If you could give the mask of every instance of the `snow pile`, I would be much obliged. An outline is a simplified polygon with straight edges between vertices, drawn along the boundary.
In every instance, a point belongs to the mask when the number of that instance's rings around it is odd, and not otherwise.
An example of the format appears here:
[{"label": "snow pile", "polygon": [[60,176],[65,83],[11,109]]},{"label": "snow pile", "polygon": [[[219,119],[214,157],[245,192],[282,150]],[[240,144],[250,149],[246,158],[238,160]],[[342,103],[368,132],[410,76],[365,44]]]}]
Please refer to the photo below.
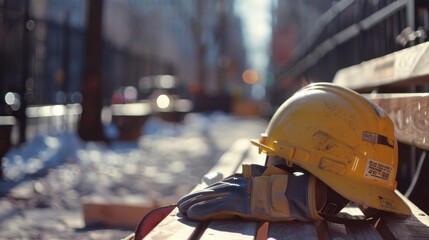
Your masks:
[{"label": "snow pile", "polygon": [[11,149],[3,160],[4,176],[8,180],[2,183],[3,194],[10,194],[7,190],[11,190],[12,197],[21,197],[31,199],[28,204],[34,207],[44,207],[60,209],[78,209],[80,205],[80,197],[92,195],[103,196],[115,196],[140,195],[154,199],[162,198],[176,199],[190,191],[200,180],[205,173],[216,163],[221,154],[227,150],[236,139],[243,138],[257,138],[266,126],[266,121],[260,119],[238,118],[220,113],[207,114],[188,114],[182,124],[175,124],[164,122],[156,118],[149,119],[143,130],[141,138],[136,142],[114,142],[110,144],[106,144],[91,142],[83,142],[73,133],[64,133],[46,136],[37,136],[30,142],[18,148]]}]

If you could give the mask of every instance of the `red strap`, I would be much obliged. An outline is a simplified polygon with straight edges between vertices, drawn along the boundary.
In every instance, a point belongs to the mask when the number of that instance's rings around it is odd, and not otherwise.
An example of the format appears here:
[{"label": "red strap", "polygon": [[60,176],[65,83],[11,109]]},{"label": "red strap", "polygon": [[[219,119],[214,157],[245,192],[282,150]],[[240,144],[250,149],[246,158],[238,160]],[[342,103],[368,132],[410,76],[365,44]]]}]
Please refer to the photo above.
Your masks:
[{"label": "red strap", "polygon": [[174,205],[168,205],[170,206],[166,206],[154,209],[144,216],[144,217],[140,222],[136,229],[135,234],[135,240],[141,240],[158,225],[165,217],[171,213],[176,206]]},{"label": "red strap", "polygon": [[261,222],[258,227],[255,238],[255,240],[264,240],[268,239],[269,222]]}]

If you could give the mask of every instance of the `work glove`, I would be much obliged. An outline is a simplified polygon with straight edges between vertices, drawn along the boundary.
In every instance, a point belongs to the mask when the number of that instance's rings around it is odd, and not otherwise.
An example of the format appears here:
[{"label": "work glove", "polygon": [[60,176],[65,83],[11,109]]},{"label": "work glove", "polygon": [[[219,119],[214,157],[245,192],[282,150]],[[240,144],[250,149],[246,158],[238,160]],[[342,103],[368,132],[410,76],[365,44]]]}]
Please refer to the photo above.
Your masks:
[{"label": "work glove", "polygon": [[274,222],[279,221],[288,221],[295,220],[308,221],[321,218],[318,213],[326,201],[326,186],[317,180],[314,176],[307,174],[296,176],[285,171],[274,167],[265,167],[261,168],[253,165],[249,167],[243,166],[243,175],[235,175],[213,184],[204,189],[189,194],[183,197],[178,201],[177,206],[181,214],[186,215],[189,219],[200,221],[219,219],[227,219],[239,217],[244,219],[268,221]]}]

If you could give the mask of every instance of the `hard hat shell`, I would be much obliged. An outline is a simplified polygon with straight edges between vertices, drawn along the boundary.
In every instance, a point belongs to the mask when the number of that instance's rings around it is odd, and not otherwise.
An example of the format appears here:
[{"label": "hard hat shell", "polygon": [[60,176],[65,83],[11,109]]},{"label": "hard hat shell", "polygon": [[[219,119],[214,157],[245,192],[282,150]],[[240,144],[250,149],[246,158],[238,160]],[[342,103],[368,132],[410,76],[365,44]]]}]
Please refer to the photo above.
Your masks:
[{"label": "hard hat shell", "polygon": [[252,141],[252,143],[268,154],[281,157],[286,160],[288,164],[295,164],[310,172],[348,200],[366,206],[403,215],[411,215],[411,210],[396,192],[397,183],[395,179],[398,163],[398,150],[392,121],[382,109],[354,91],[331,83],[312,83],[297,92],[282,104],[272,117],[265,132],[259,141]]}]

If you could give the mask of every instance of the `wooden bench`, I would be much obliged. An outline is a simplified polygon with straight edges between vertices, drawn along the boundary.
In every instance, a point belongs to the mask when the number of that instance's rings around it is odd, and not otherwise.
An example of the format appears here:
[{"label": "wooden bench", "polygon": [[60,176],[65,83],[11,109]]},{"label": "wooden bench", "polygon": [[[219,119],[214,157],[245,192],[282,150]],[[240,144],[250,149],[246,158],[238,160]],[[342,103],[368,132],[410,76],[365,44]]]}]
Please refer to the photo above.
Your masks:
[{"label": "wooden bench", "polygon": [[362,94],[368,99],[383,108],[393,121],[395,128],[395,134],[399,144],[399,160],[400,168],[397,174],[398,187],[409,187],[404,192],[405,196],[411,200],[425,212],[429,212],[429,201],[427,201],[427,187],[429,183],[429,175],[425,174],[429,169],[428,155],[429,145],[428,137],[429,129],[429,41],[381,57],[342,69],[335,76],[333,82],[352,89]]},{"label": "wooden bench", "polygon": [[135,141],[141,136],[141,132],[146,122],[150,117],[153,113],[153,111],[150,102],[140,102],[136,103],[114,104],[110,106],[110,110],[112,118],[112,122],[115,124],[118,129],[118,140],[129,141]]},{"label": "wooden bench", "polygon": [[[342,224],[325,221],[303,222],[298,221],[278,223],[274,223],[239,220],[219,220],[203,222],[198,222],[192,221],[183,216],[175,209],[154,228],[144,239],[266,239],[345,239],[429,239],[429,217],[422,211],[404,197],[412,210],[413,214],[410,218],[403,218],[391,215],[382,218],[374,224]],[[220,158],[218,163],[206,174],[201,183],[196,186],[193,191],[200,189],[227,176],[240,171],[241,164],[264,164],[263,155],[259,155],[256,148],[251,145],[248,139],[240,139]],[[359,209],[351,207],[343,210],[352,215],[362,215]],[[124,239],[134,239],[132,234]]]},{"label": "wooden bench", "polygon": [[[144,238],[147,239],[288,239],[429,239],[429,216],[400,192],[397,193],[407,202],[412,211],[412,217],[404,218],[392,214],[384,216],[374,223],[351,224],[347,223],[343,224],[326,221],[302,222],[297,221],[280,223],[273,223],[238,220],[221,220],[202,222],[192,221],[181,215],[176,208],[165,218]],[[429,150],[429,142],[427,138],[429,130],[428,116],[429,106],[429,93],[415,93],[416,86],[427,90],[429,81],[429,43],[425,43],[383,57],[362,63],[339,71],[334,79],[335,83],[351,88],[363,94],[371,101],[381,106],[390,116],[393,120],[395,125],[395,133],[400,143],[406,146],[416,147],[423,151]],[[214,176],[213,181],[239,171],[241,163],[250,163],[263,164],[264,160],[257,154],[257,150],[245,140],[240,140],[220,159],[218,164],[205,176]],[[362,215],[361,211],[355,207],[350,207],[343,210],[352,215]],[[206,187],[212,181],[206,181],[197,185],[194,190]],[[416,168],[414,163],[408,168]],[[427,194],[421,198],[427,198]]]},{"label": "wooden bench", "polygon": [[415,92],[414,86],[429,85],[429,41],[418,45],[395,52],[390,54],[339,70],[334,77],[333,82],[339,85],[347,87],[361,93],[370,93],[374,91],[377,93],[389,91],[392,93],[411,93]]},{"label": "wooden bench", "polygon": [[169,103],[170,107],[163,109],[155,106],[156,104],[150,100],[142,100],[135,103],[113,104],[107,108],[111,115],[112,121],[116,126],[118,130],[118,140],[127,141],[136,141],[141,135],[145,124],[150,117],[156,116],[165,121],[175,123],[179,123],[183,120],[185,115],[191,111],[193,107],[192,101],[187,99],[175,99],[171,98]]},{"label": "wooden bench", "polygon": [[[426,141],[429,129],[427,114],[429,107],[429,67],[429,42],[409,48],[350,67],[338,71],[333,81],[335,83],[349,88],[361,93],[367,98],[383,108],[391,118],[395,125],[395,133],[399,141],[410,145],[414,145],[423,149],[429,150],[429,141]],[[427,92],[415,92],[418,87]]]}]

